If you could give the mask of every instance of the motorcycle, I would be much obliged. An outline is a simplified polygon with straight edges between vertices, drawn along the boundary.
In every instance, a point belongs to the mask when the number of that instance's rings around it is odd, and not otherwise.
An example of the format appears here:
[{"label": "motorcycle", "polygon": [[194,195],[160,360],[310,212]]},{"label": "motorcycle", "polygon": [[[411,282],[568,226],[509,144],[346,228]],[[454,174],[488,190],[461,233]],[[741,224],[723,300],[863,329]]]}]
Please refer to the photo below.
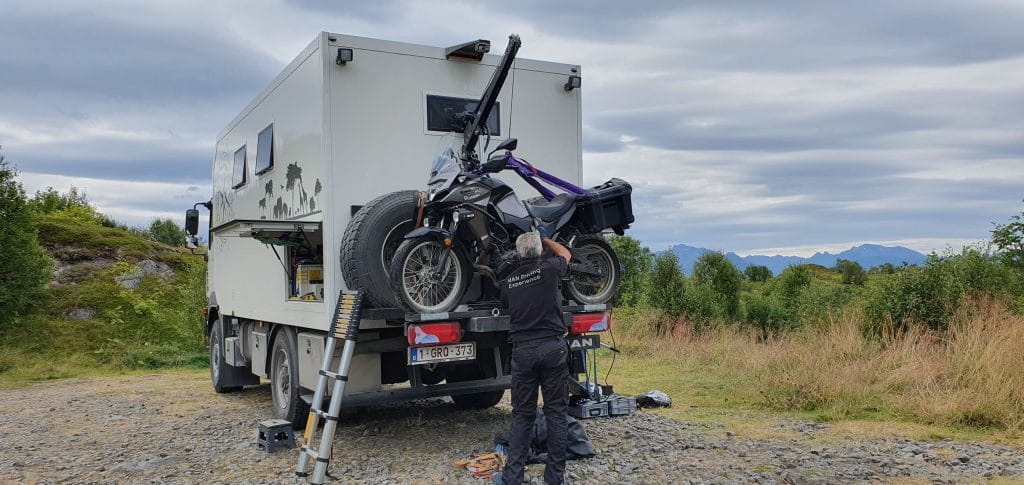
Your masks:
[{"label": "motorcycle", "polygon": [[[534,230],[566,246],[573,255],[562,288],[565,298],[584,305],[606,303],[616,295],[621,278],[621,270],[617,254],[600,234],[609,228],[620,235],[634,220],[631,208],[631,186],[618,178],[596,187],[585,189],[551,175],[514,156],[518,140],[510,137],[495,148],[482,164],[476,154],[476,146],[481,136],[489,137],[485,124],[477,121],[487,119],[519,45],[519,37],[512,35],[503,58],[475,111],[455,117],[465,123],[463,148],[456,152],[454,138],[448,135],[431,168],[425,198],[418,212],[417,228],[408,233],[391,260],[389,274],[392,288],[400,305],[416,313],[433,313],[451,311],[461,303],[498,299],[502,283],[516,266],[515,241],[519,235]],[[511,170],[541,195],[524,201],[507,184],[490,175]],[[480,275],[480,285],[470,285],[476,275]],[[556,194],[544,184],[563,191]]]}]

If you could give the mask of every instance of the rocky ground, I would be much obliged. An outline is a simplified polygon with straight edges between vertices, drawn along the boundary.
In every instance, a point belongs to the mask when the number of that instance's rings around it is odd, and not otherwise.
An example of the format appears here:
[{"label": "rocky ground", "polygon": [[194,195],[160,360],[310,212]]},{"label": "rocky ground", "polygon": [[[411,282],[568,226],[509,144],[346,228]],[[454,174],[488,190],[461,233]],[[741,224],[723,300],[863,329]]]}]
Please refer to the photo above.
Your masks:
[{"label": "rocky ground", "polygon": [[[284,450],[269,455],[255,446],[256,423],[269,418],[270,394],[266,385],[227,395],[213,394],[206,376],[195,372],[58,381],[0,392],[0,482],[37,483],[304,483],[293,476],[298,451]],[[957,482],[1001,478],[1006,481],[1024,481],[1024,451],[990,444],[951,441],[924,442],[895,437],[871,439],[829,436],[832,430],[825,424],[781,420],[774,424],[787,438],[744,437],[723,425],[678,421],[643,412],[631,417],[589,420],[583,425],[598,449],[598,457],[569,463],[568,470],[572,483],[734,483]],[[493,435],[509,426],[509,405],[483,411],[462,411],[439,399],[347,414],[337,435],[331,471],[336,483],[486,483],[452,467],[452,461],[492,449]],[[542,467],[530,466],[528,477],[539,484]]]}]

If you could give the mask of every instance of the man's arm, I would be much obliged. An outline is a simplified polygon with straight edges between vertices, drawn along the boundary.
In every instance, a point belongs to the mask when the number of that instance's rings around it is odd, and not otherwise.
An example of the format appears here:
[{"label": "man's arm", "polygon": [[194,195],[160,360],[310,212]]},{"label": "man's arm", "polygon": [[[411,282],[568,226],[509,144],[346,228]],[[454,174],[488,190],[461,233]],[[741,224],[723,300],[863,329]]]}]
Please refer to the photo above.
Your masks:
[{"label": "man's arm", "polygon": [[549,250],[557,256],[563,258],[567,265],[571,260],[571,252],[561,244],[547,238],[542,240],[542,244],[545,248]]}]

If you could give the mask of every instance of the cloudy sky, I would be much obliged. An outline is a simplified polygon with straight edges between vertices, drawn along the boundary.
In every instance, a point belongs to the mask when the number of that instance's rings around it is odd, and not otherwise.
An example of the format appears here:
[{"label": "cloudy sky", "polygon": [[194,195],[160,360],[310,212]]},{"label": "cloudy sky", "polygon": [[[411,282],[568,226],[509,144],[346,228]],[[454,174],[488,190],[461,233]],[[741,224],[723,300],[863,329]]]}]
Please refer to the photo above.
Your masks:
[{"label": "cloudy sky", "polygon": [[1004,222],[1024,205],[1024,4],[1018,1],[733,1],[664,1],[514,2],[515,8],[498,8],[493,2],[141,1],[103,2],[0,0],[0,143],[30,192],[46,186],[83,188],[102,211],[130,224],[145,224],[156,217],[180,217],[184,209],[210,196],[210,166],[216,135],[320,30],[440,46],[488,37],[500,53],[510,31],[522,35],[521,57],[583,64],[584,172],[589,184],[617,175],[634,183],[635,236],[658,250],[677,243],[741,252],[804,254],[820,249],[843,249],[862,242],[896,243],[924,251],[986,239],[992,221]]}]

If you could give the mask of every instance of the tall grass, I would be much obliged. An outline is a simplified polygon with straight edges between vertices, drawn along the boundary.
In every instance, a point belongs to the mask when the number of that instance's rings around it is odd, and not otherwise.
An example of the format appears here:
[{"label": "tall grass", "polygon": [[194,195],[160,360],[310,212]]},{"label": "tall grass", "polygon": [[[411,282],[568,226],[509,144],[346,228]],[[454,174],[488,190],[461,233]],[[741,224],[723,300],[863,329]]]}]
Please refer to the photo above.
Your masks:
[{"label": "tall grass", "polygon": [[876,333],[864,332],[864,315],[852,307],[825,319],[820,325],[766,337],[748,326],[721,325],[699,330],[685,319],[671,320],[654,311],[616,310],[619,344],[627,354],[692,371],[704,370],[728,378],[757,404],[774,409],[813,411],[827,419],[885,414],[928,423],[1023,430],[1024,419],[1024,316],[1012,312],[1000,303],[982,301],[962,306],[971,310],[957,312],[945,330],[930,329],[919,325]]}]

